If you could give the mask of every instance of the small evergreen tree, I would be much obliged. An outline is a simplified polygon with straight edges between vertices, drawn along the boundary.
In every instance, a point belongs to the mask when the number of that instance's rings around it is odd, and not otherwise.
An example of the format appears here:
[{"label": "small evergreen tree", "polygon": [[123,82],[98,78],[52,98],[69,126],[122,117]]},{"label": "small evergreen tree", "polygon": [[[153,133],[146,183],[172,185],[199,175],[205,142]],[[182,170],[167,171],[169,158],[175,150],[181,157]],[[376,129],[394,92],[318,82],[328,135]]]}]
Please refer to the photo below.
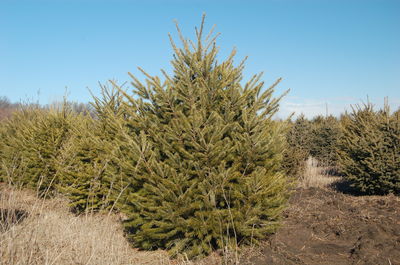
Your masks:
[{"label": "small evergreen tree", "polygon": [[119,133],[112,124],[120,122],[123,112],[121,105],[121,96],[119,92],[113,89],[100,85],[102,90],[102,98],[94,97],[94,101],[93,105],[95,120],[88,116],[84,116],[74,124],[74,128],[72,131],[72,136],[64,146],[61,153],[59,161],[58,172],[60,183],[57,189],[69,198],[71,208],[76,212],[81,212],[87,210],[96,210],[109,209],[114,206],[123,189],[123,181],[118,178],[119,174],[119,167],[115,160],[119,154],[119,145],[115,143]]},{"label": "small evergreen tree", "polygon": [[337,118],[330,116],[326,117],[320,116],[316,116],[311,122],[312,129],[309,144],[310,155],[318,160],[322,165],[329,166],[336,166],[338,157],[337,154],[337,147],[339,139],[341,136],[340,124]]},{"label": "small evergreen tree", "polygon": [[3,131],[3,137],[1,164],[1,170],[5,180],[19,186],[25,186],[37,189],[40,195],[47,195],[49,191],[52,191],[58,180],[56,178],[56,171],[57,157],[62,146],[66,139],[68,139],[73,117],[69,109],[65,105],[61,110],[51,109],[47,110],[33,106],[29,106],[13,114],[12,118],[8,119],[4,124]]},{"label": "small evergreen tree", "polygon": [[130,150],[120,163],[124,177],[130,184],[123,211],[128,217],[125,226],[129,237],[136,246],[144,249],[167,248],[173,256],[183,252],[189,257],[205,255],[216,249],[260,242],[268,234],[274,232],[279,223],[279,217],[288,197],[287,180],[281,171],[284,140],[283,124],[271,121],[278,108],[279,98],[272,98],[273,90],[280,80],[264,91],[259,75],[255,75],[248,83],[241,85],[244,63],[234,67],[234,51],[222,64],[216,61],[218,49],[210,35],[203,40],[203,20],[200,29],[196,31],[197,41],[193,43],[185,39],[179,32],[183,47],[179,48],[171,41],[175,53],[172,63],[174,70],[173,77],[164,73],[165,82],[144,72],[147,77],[146,86],[132,75],[136,98],[125,94],[127,101],[126,108],[129,115],[126,125],[125,139],[119,141],[123,149]]},{"label": "small evergreen tree", "polygon": [[351,114],[345,115],[342,119],[343,137],[340,142],[339,160],[342,171],[355,188],[362,192],[369,194],[386,194],[391,192],[399,195],[400,189],[400,114],[399,110],[391,115],[387,104],[381,111],[374,111],[372,104],[368,103],[362,107],[356,106]]},{"label": "small evergreen tree", "polygon": [[306,161],[310,155],[311,127],[311,123],[306,119],[304,115],[300,115],[294,122],[288,120],[288,126],[286,134],[286,148],[284,153],[283,166],[284,171],[290,176],[295,177],[301,177],[305,171]]}]

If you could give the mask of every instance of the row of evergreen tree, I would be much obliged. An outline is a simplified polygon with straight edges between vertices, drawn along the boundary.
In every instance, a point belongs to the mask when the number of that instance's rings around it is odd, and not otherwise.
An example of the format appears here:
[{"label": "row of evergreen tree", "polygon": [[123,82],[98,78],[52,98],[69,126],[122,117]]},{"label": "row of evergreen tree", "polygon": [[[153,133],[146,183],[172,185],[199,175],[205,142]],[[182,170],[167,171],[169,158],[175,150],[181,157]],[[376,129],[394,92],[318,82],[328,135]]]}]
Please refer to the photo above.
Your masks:
[{"label": "row of evergreen tree", "polygon": [[400,120],[399,110],[391,115],[389,110],[374,111],[370,105],[345,115],[341,119],[320,117],[310,121],[302,117],[293,122],[273,120],[281,97],[273,98],[274,88],[280,80],[265,90],[259,74],[242,84],[243,62],[235,67],[234,60],[235,50],[222,64],[216,61],[218,49],[211,34],[204,38],[202,22],[194,43],[179,35],[183,44],[180,48],[171,41],[174,50],[173,75],[164,74],[164,81],[143,71],[147,78],[144,84],[132,75],[133,94],[127,93],[113,81],[110,88],[102,86],[102,96],[94,97],[92,113],[74,111],[72,105],[65,103],[62,107],[44,109],[37,106],[26,106],[0,124],[0,180],[16,185],[36,189],[40,196],[51,196],[55,193],[63,193],[69,198],[73,211],[119,211],[125,215],[124,225],[127,236],[134,245],[143,249],[167,248],[172,256],[183,253],[189,257],[205,256],[215,249],[231,249],[241,245],[256,244],[278,228],[281,213],[287,203],[294,176],[301,176],[305,161],[310,155],[338,168],[361,190],[368,193],[399,193],[399,150]]},{"label": "row of evergreen tree", "polygon": [[287,144],[283,166],[288,175],[300,177],[305,173],[306,160],[310,156],[317,159],[319,166],[330,168],[330,173],[344,176],[350,183],[357,193],[374,194],[400,193],[400,109],[391,113],[387,102],[382,109],[376,111],[371,103],[360,105],[354,106],[352,112],[343,114],[338,118],[331,116],[326,117],[318,116],[308,121],[303,115],[293,121],[289,121],[288,130],[286,136]]},{"label": "row of evergreen tree", "polygon": [[284,154],[283,167],[288,175],[296,177],[300,177],[304,175],[306,167],[306,162],[309,157],[313,157],[318,162],[318,166],[323,166],[331,169],[331,173],[339,174],[338,161],[338,144],[342,134],[340,122],[340,119],[333,116],[318,116],[310,120],[303,115],[300,115],[297,119],[288,121],[287,127],[286,138],[287,146]]}]

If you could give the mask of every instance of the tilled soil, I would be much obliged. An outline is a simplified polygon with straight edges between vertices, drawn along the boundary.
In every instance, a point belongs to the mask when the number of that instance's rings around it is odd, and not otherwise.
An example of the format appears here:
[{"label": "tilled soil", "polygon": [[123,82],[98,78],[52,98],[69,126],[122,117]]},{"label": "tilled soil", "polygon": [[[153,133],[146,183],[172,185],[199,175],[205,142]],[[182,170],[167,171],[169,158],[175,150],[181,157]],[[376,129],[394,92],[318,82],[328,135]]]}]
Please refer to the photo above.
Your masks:
[{"label": "tilled soil", "polygon": [[292,196],[289,208],[284,213],[285,218],[282,226],[277,232],[262,248],[262,255],[258,255],[243,263],[258,264],[285,265],[294,264],[298,265],[305,264],[316,265],[331,264],[400,265],[400,198],[393,195],[383,196],[356,196],[348,195],[327,189],[314,188],[298,189]]}]

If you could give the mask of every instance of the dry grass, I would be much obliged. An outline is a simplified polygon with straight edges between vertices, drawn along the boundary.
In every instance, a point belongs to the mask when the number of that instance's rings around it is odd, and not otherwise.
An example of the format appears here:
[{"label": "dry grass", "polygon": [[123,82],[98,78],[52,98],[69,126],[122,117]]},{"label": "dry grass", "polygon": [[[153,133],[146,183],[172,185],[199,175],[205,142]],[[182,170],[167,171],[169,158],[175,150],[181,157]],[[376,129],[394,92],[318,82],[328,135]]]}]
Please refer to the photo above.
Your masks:
[{"label": "dry grass", "polygon": [[164,251],[139,251],[131,247],[124,237],[117,215],[97,214],[91,214],[76,216],[69,212],[66,200],[60,197],[46,200],[38,199],[33,192],[25,190],[17,190],[4,185],[0,185],[0,264],[42,265],[59,264],[63,265],[72,264],[91,264],[95,265],[108,264],[217,264],[221,263],[221,258],[215,255],[195,263],[187,261],[183,258],[176,260],[170,260]]},{"label": "dry grass", "polygon": [[[62,265],[73,264],[97,265],[106,264],[166,264],[187,265],[238,264],[239,260],[244,261],[253,256],[260,255],[258,248],[250,248],[241,251],[241,254],[235,253],[219,255],[215,253],[207,258],[195,261],[189,261],[183,257],[173,260],[169,259],[167,253],[163,251],[140,251],[132,248],[124,237],[118,215],[111,214],[89,214],[77,216],[69,211],[67,200],[59,196],[51,199],[38,199],[34,191],[17,189],[0,183],[0,264],[9,265],[13,264],[42,265],[58,264]],[[326,172],[326,168],[318,167],[314,161],[310,159],[307,164],[306,173],[298,185],[305,188],[312,187],[326,187],[340,178],[329,176]]]},{"label": "dry grass", "polygon": [[341,177],[333,176],[329,174],[329,168],[325,167],[319,166],[317,161],[314,158],[310,157],[307,161],[306,169],[304,175],[300,180],[299,183],[299,187],[306,188],[314,187],[325,188],[338,181],[341,180]]},{"label": "dry grass", "polygon": [[[221,255],[215,253],[201,260],[191,261],[184,257],[173,260],[170,259],[165,251],[141,251],[132,248],[124,237],[119,217],[114,214],[88,214],[77,216],[69,211],[67,200],[60,196],[50,199],[38,199],[34,191],[17,189],[0,183],[0,264],[9,265],[13,264],[42,265],[58,264],[62,265],[73,264],[98,265],[105,264],[109,265],[118,264],[193,265],[234,264],[244,263],[251,264],[249,260],[253,257],[262,255],[260,247],[249,247],[233,254],[226,251],[220,251]],[[326,168],[316,166],[316,162],[310,159],[307,164],[306,175],[299,181],[299,186],[304,188],[315,187],[326,187],[340,178],[327,175]]]}]

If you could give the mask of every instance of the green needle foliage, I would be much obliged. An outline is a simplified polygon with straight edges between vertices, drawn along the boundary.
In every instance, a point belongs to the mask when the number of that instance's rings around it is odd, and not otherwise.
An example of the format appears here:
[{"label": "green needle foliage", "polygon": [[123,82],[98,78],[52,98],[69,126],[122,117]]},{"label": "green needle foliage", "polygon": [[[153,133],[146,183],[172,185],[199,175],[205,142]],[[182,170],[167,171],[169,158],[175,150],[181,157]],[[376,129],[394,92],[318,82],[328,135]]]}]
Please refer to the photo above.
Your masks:
[{"label": "green needle foliage", "polygon": [[322,165],[329,166],[336,166],[338,158],[337,153],[337,148],[338,142],[341,136],[341,132],[340,125],[338,119],[332,116],[325,117],[321,116],[316,116],[311,122],[312,125],[311,136],[309,144],[310,151],[310,155],[317,159]]},{"label": "green needle foliage", "polygon": [[283,124],[271,120],[278,109],[279,98],[272,98],[273,91],[279,80],[269,88],[263,91],[263,82],[259,82],[261,75],[256,75],[242,86],[241,82],[244,63],[234,66],[235,51],[222,63],[217,62],[218,49],[210,33],[203,42],[204,17],[200,29],[196,31],[196,43],[186,40],[178,30],[183,47],[179,48],[171,41],[175,54],[171,63],[174,69],[173,77],[164,73],[165,81],[161,82],[160,78],[151,76],[143,71],[147,78],[144,85],[132,75],[136,96],[132,97],[124,93],[129,103],[125,106],[129,115],[125,137],[120,143],[130,151],[121,163],[126,180],[131,184],[123,211],[128,217],[125,226],[129,237],[136,246],[144,249],[167,248],[172,256],[183,253],[190,257],[205,255],[216,249],[237,247],[242,244],[255,244],[278,227],[280,214],[286,204],[288,192],[287,180],[280,170],[284,147],[284,135]]},{"label": "green needle foliage", "polygon": [[56,177],[57,158],[64,143],[69,136],[69,132],[73,122],[73,115],[65,103],[60,109],[43,109],[33,106],[29,106],[13,114],[11,118],[4,122],[2,130],[4,133],[2,134],[1,173],[7,181],[19,186],[25,186],[36,189],[40,195],[47,195],[54,190],[55,184],[59,181]]},{"label": "green needle foliage", "polygon": [[6,164],[10,162],[12,161],[7,161],[6,156],[7,158],[7,146],[8,136],[10,133],[14,133],[14,128],[10,126],[11,125],[7,123],[7,119],[4,119],[0,121],[0,182],[4,182],[8,179],[7,178],[6,176],[11,174],[7,172],[6,168]]},{"label": "green needle foliage", "polygon": [[58,174],[60,181],[59,190],[69,198],[71,207],[75,212],[104,210],[113,208],[120,193],[124,182],[118,178],[119,174],[119,167],[116,163],[119,147],[116,143],[118,132],[111,125],[121,119],[123,113],[121,106],[121,96],[118,91],[101,86],[102,90],[102,98],[95,98],[93,103],[95,119],[84,115],[74,126],[71,137],[67,143],[63,146],[59,161]]},{"label": "green needle foliage", "polygon": [[288,121],[286,136],[286,148],[284,154],[283,164],[283,168],[287,175],[297,178],[303,176],[306,166],[306,161],[310,154],[310,149],[311,133],[312,129],[310,121],[307,120],[304,115],[300,115],[295,121]]},{"label": "green needle foliage", "polygon": [[391,114],[388,105],[385,105],[384,109],[378,111],[374,111],[372,104],[368,103],[362,107],[357,106],[352,113],[342,117],[343,136],[340,143],[339,163],[344,174],[352,183],[355,188],[364,193],[371,194],[384,194],[391,193],[400,194],[400,111]]}]

